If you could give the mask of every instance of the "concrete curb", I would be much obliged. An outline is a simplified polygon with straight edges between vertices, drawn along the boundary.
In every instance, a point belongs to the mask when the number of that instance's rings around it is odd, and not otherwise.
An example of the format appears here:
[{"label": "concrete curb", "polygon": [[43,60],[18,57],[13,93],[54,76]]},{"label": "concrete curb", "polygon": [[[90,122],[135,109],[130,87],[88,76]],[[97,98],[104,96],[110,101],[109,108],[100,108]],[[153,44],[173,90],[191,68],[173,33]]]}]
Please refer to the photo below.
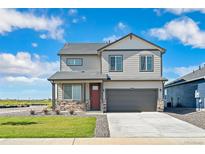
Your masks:
[{"label": "concrete curb", "polygon": [[18,139],[0,139],[0,145],[204,145],[205,143],[205,138],[31,138],[20,138]]}]

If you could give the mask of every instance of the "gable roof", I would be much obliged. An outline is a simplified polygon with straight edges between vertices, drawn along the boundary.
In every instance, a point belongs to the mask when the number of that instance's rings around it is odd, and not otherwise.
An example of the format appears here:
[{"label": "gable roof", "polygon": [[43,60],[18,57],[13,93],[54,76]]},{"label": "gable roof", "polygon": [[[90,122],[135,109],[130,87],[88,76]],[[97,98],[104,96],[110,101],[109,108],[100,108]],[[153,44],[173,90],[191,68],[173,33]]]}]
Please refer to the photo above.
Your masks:
[{"label": "gable roof", "polygon": [[[110,46],[128,37],[129,36],[133,36],[141,40],[150,45],[155,47],[155,49],[145,49],[146,50],[158,50],[162,52],[165,52],[165,49],[157,45],[142,38],[132,33],[130,33],[113,42],[108,44],[109,43],[66,43],[63,48],[59,51],[58,55],[73,55],[80,54],[78,55],[83,54],[90,55],[97,54],[105,49]],[[143,49],[139,49],[139,50],[143,50]],[[130,50],[132,50],[131,48]]]},{"label": "gable roof", "polygon": [[76,54],[89,54],[87,55],[97,54],[97,50],[102,47],[106,45],[106,43],[66,43],[63,48],[59,51],[58,55],[64,55],[69,54],[67,55]]},{"label": "gable roof", "polygon": [[205,79],[205,66],[201,68],[190,73],[175,80],[165,85],[165,87],[168,87],[182,84],[195,81],[198,80]]},{"label": "gable roof", "polygon": [[122,37],[119,39],[115,41],[113,41],[113,42],[106,45],[98,49],[98,51],[102,51],[106,48],[124,39],[128,37],[129,36],[133,36],[153,46],[154,46],[160,50],[160,51],[165,52],[165,49],[149,41],[144,39],[137,35],[132,33],[130,33],[128,34],[123,37]]}]

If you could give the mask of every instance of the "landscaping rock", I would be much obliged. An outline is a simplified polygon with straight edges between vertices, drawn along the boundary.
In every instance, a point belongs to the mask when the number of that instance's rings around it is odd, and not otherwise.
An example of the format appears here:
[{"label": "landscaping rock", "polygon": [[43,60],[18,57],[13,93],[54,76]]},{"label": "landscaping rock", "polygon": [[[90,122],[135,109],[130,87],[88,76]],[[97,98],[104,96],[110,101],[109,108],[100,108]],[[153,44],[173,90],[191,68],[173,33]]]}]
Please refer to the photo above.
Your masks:
[{"label": "landscaping rock", "polygon": [[196,109],[190,108],[167,108],[166,110],[165,108],[165,113],[167,113],[169,115],[181,120],[185,121],[201,128],[205,129],[205,111],[196,111]]}]

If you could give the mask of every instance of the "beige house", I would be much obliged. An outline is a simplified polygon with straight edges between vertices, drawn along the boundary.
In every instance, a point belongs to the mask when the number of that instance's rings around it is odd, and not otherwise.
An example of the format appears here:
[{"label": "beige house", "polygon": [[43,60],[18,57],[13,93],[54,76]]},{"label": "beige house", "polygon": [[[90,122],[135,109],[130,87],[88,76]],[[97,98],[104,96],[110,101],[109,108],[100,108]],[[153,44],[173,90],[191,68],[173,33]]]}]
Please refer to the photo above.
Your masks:
[{"label": "beige house", "polygon": [[163,87],[165,79],[162,76],[162,56],[166,50],[134,34],[131,33],[111,43],[67,43],[60,51],[58,55],[60,56],[60,71],[57,72],[48,79],[52,84],[52,94],[53,106],[58,101],[72,101],[85,103],[87,107],[87,110],[100,110],[106,112],[122,112],[145,111],[156,111],[163,108]]}]

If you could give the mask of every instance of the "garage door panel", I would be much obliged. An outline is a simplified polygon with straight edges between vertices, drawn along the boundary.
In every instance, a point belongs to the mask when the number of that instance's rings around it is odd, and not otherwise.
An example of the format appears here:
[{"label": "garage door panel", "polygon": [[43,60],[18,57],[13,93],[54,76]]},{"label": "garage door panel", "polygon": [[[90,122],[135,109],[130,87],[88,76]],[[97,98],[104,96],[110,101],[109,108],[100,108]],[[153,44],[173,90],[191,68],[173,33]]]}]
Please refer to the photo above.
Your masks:
[{"label": "garage door panel", "polygon": [[115,89],[108,89],[106,90],[107,102],[107,108],[108,112],[127,112],[146,111],[156,111],[157,101],[157,95],[158,97],[157,89]]}]

